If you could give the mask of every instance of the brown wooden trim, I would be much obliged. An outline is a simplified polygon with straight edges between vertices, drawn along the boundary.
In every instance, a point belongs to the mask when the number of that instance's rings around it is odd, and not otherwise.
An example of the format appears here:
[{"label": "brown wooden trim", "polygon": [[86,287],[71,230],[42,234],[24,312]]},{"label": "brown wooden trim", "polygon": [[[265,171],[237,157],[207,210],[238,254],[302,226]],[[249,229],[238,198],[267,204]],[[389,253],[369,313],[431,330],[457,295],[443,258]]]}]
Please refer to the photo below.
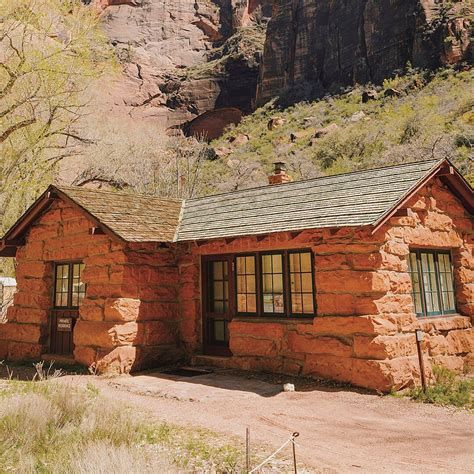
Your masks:
[{"label": "brown wooden trim", "polygon": [[[474,191],[464,178],[455,169],[448,159],[444,159],[434,166],[430,172],[426,175],[399,200],[394,206],[375,222],[373,226],[372,234],[376,233],[382,226],[420,190],[424,186],[435,176],[439,175],[441,180],[447,184],[450,189],[463,203],[471,214],[474,212]],[[453,169],[453,174],[445,171]]]},{"label": "brown wooden trim", "polygon": [[[87,210],[78,204],[72,199],[53,185],[50,185],[46,191],[38,198],[6,233],[0,246],[0,256],[9,257],[14,256],[17,248],[25,244],[24,240],[24,236],[29,227],[48,209],[56,199],[61,199],[71,205],[89,220],[93,222],[98,230],[99,228],[106,234],[119,243],[125,243],[126,241],[107,226],[101,222]],[[9,242],[13,242],[12,246]],[[16,248],[13,250],[10,248]]]}]

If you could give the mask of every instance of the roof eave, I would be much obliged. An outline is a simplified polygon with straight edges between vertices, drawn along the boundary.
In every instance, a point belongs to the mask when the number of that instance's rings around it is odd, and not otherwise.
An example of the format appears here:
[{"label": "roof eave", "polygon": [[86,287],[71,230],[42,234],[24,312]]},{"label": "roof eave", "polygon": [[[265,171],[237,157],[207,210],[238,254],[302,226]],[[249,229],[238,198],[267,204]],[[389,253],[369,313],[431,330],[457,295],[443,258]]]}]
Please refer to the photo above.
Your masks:
[{"label": "roof eave", "polygon": [[50,207],[56,198],[59,198],[71,205],[92,222],[106,234],[119,243],[126,243],[126,240],[114,232],[106,225],[101,222],[88,211],[72,199],[69,196],[54,185],[50,185],[46,190],[27,210],[7,232],[0,241],[0,257],[15,257],[17,249],[25,244],[24,236],[27,230],[38,218],[44,211]]},{"label": "roof eave", "polygon": [[437,176],[441,177],[448,185],[453,193],[461,200],[468,210],[472,215],[474,208],[474,192],[469,184],[448,159],[442,159],[410,189],[401,197],[399,201],[372,224],[373,226],[372,234],[376,233],[388,220],[392,217],[424,186],[432,179]]}]

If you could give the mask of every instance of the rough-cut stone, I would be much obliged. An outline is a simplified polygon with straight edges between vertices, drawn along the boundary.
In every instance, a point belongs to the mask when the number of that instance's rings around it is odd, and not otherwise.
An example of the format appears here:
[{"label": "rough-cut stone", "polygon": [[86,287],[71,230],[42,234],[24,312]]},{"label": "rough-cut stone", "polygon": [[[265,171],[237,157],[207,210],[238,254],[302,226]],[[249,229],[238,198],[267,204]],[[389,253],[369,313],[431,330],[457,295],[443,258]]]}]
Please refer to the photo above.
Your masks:
[{"label": "rough-cut stone", "polygon": [[374,338],[366,336],[354,336],[354,353],[355,357],[365,359],[378,359],[382,360],[386,359],[390,359],[402,356],[408,356],[415,355],[417,351],[416,347],[415,334],[399,334],[392,336],[378,336]]},{"label": "rough-cut stone", "polygon": [[126,322],[131,321],[136,321],[139,315],[141,302],[139,299],[125,298],[120,298],[112,299],[110,298],[105,301],[105,310],[104,314],[107,321],[122,321]]},{"label": "rough-cut stone", "polygon": [[277,355],[277,344],[275,341],[268,339],[259,339],[236,336],[231,338],[230,343],[230,351],[236,356],[262,356],[269,357]]},{"label": "rough-cut stone", "polygon": [[291,351],[295,352],[299,352],[307,354],[330,354],[343,357],[350,357],[352,354],[352,346],[345,341],[331,337],[317,337],[292,333],[289,334],[288,341],[288,346]]},{"label": "rough-cut stone", "polygon": [[302,332],[309,332],[314,334],[329,335],[336,335],[347,336],[356,334],[367,335],[388,335],[397,333],[397,326],[383,317],[369,316],[359,316],[355,317],[345,316],[339,317],[316,317],[312,326],[302,325],[298,325],[298,330]]},{"label": "rough-cut stone", "polygon": [[137,348],[129,346],[130,347],[119,347],[99,358],[95,364],[95,367],[99,373],[103,374],[112,375],[129,373],[132,369],[137,355]]}]

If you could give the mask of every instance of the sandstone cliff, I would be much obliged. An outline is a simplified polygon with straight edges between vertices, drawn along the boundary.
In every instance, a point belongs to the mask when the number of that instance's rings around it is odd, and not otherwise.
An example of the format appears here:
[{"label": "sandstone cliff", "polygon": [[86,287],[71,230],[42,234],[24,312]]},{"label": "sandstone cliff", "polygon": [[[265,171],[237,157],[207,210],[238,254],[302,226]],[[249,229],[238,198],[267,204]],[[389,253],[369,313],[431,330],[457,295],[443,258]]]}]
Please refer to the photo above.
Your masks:
[{"label": "sandstone cliff", "polygon": [[238,32],[250,30],[250,37],[254,33],[253,28],[264,22],[271,11],[271,0],[96,0],[94,4],[101,14],[105,30],[117,52],[123,72],[120,77],[103,88],[104,99],[111,112],[119,115],[124,113],[138,120],[149,119],[168,127],[186,122],[205,112],[222,107],[236,107],[244,112],[250,112],[254,105],[259,72],[260,53],[263,48],[264,30],[259,44],[248,53],[239,42],[233,50],[243,50],[242,54],[224,57],[226,41],[231,41]]},{"label": "sandstone cliff", "polygon": [[[199,116],[199,130],[205,130],[209,121],[209,137],[217,136],[221,132],[214,126],[218,122],[224,127],[233,121],[237,111],[246,114],[276,96],[284,96],[291,101],[307,99],[338,90],[343,86],[370,82],[379,83],[409,62],[415,66],[433,68],[470,59],[472,0],[449,2],[441,0],[122,0],[94,0],[94,4],[102,16],[105,30],[116,50],[121,64],[122,74],[100,89],[100,95],[109,111],[114,115],[130,117],[134,120],[151,120],[165,128],[181,126],[190,131],[188,124]],[[226,110],[234,111],[225,117]]]},{"label": "sandstone cliff", "polygon": [[472,17],[472,1],[414,0],[275,0],[272,18],[268,27],[258,95],[258,103],[263,103],[276,96],[285,94],[292,100],[306,99],[326,92],[337,91],[341,86],[372,82],[378,83],[392,75],[395,70],[404,68],[408,62],[417,67],[433,68],[470,59],[470,14]]}]

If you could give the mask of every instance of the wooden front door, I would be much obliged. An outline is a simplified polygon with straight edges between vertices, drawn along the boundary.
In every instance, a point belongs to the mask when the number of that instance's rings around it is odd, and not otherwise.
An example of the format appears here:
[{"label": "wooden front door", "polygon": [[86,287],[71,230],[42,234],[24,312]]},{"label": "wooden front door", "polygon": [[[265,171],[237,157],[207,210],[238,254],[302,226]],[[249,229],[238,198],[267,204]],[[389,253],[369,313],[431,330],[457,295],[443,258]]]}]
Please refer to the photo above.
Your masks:
[{"label": "wooden front door", "polygon": [[212,257],[203,257],[203,321],[204,341],[203,348],[205,354],[225,356],[231,355],[229,348],[229,334],[228,325],[231,319],[233,312],[234,290],[232,266],[233,258],[230,256],[214,256]]},{"label": "wooden front door", "polygon": [[72,262],[70,263],[59,263],[55,264],[54,278],[54,306],[51,311],[50,324],[50,350],[51,354],[68,355],[72,354],[74,348],[73,341],[73,335],[74,327],[79,316],[79,308],[85,295],[85,285],[82,280],[82,273],[84,266],[81,262]]}]

